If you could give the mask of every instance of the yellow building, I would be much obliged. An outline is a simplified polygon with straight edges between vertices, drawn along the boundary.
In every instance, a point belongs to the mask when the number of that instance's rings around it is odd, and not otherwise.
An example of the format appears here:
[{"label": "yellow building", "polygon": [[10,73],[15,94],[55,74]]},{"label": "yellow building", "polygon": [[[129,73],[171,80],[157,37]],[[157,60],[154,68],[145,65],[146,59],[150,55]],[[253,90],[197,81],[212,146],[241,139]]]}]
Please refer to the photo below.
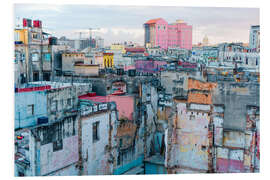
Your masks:
[{"label": "yellow building", "polygon": [[15,29],[14,32],[14,41],[18,41],[16,42],[20,41],[24,44],[28,44],[28,30],[26,29]]},{"label": "yellow building", "polygon": [[114,51],[113,50],[121,51],[123,55],[124,54],[126,53],[125,48],[125,46],[120,44],[113,44],[110,46],[110,50]]},{"label": "yellow building", "polygon": [[103,67],[106,68],[112,68],[114,65],[113,57],[113,53],[103,53]]}]

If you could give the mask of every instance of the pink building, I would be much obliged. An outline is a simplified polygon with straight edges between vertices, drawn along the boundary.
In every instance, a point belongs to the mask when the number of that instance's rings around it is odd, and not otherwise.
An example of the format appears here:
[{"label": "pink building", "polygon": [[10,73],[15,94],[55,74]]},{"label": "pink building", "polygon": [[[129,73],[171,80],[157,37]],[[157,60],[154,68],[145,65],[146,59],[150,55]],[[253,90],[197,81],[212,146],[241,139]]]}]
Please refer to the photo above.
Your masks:
[{"label": "pink building", "polygon": [[115,102],[117,110],[119,115],[119,119],[123,118],[127,118],[129,120],[133,120],[133,115],[135,106],[134,103],[134,98],[135,97],[126,95],[126,96],[111,95],[103,96],[96,96],[96,94],[94,93],[89,93],[81,96],[79,96],[79,99],[86,100],[88,100],[99,103],[111,102]]},{"label": "pink building", "polygon": [[144,24],[145,32],[145,46],[155,47],[159,46],[163,49],[167,49],[169,47],[177,47],[191,50],[192,48],[192,26],[187,24],[180,20],[177,20],[175,23],[169,24],[163,19],[161,18],[157,18],[159,19],[152,19],[148,21]]}]

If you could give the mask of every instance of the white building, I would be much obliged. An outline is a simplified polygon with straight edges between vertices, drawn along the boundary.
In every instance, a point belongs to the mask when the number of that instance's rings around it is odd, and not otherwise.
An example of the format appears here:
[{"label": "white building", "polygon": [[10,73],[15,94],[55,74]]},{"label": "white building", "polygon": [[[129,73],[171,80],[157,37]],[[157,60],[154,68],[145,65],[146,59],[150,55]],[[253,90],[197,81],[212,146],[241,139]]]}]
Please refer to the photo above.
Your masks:
[{"label": "white building", "polygon": [[242,52],[224,51],[219,53],[219,58],[222,63],[227,66],[234,66],[234,62],[237,62],[237,66],[239,67],[252,68],[258,69],[260,64],[260,53],[256,52]]},{"label": "white building", "polygon": [[251,26],[250,33],[249,42],[249,46],[251,49],[255,49],[256,47],[257,51],[258,51],[257,47],[258,48],[260,47],[259,43],[260,45],[260,25],[254,25],[256,26]]},{"label": "white building", "polygon": [[85,100],[81,106],[81,117],[79,121],[79,126],[81,137],[80,147],[81,151],[80,155],[82,170],[80,175],[107,175],[112,174],[113,170],[113,158],[115,155],[113,150],[112,150],[116,143],[115,139],[116,131],[116,126],[117,114],[116,109],[112,108],[109,103],[103,103],[95,104],[87,103]]}]

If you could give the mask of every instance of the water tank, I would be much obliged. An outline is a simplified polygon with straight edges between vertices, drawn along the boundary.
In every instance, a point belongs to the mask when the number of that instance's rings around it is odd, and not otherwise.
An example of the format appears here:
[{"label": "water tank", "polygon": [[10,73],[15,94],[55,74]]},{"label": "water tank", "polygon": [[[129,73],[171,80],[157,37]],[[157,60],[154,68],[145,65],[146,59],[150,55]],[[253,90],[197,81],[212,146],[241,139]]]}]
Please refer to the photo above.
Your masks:
[{"label": "water tank", "polygon": [[34,20],[33,22],[33,26],[37,28],[41,28],[42,26],[42,22],[39,20]]},{"label": "water tank", "polygon": [[55,37],[50,37],[49,40],[49,45],[57,45],[57,38]]},{"label": "water tank", "polygon": [[32,20],[30,19],[23,18],[23,27],[32,27]]},{"label": "water tank", "polygon": [[48,123],[48,117],[39,117],[37,120],[38,125],[39,124],[43,124]]},{"label": "water tank", "polygon": [[118,70],[117,68],[117,75],[123,75],[124,73],[124,69],[123,68],[119,68]]},{"label": "water tank", "polygon": [[128,71],[128,76],[133,76],[131,77],[136,76],[136,70],[135,69],[131,69],[129,70]]}]

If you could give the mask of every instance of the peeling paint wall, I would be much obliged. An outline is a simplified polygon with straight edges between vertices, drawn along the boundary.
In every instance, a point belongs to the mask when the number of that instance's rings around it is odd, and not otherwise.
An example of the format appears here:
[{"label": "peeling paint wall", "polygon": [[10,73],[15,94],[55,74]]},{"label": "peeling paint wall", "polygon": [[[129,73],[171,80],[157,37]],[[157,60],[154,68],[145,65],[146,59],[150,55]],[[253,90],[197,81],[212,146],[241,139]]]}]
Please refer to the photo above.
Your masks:
[{"label": "peeling paint wall", "polygon": [[[46,93],[43,91],[34,91],[30,92],[25,92],[15,93],[15,129],[19,128],[23,128],[31,126],[37,125],[37,118],[46,116],[47,115],[47,111],[46,106],[47,102]],[[32,113],[32,109],[29,109],[32,104],[33,106],[33,115]]]},{"label": "peeling paint wall", "polygon": [[78,167],[77,169],[76,164],[73,164],[69,166],[60,170],[49,175],[50,176],[78,176]]},{"label": "peeling paint wall", "polygon": [[244,132],[234,131],[224,131],[224,137],[223,142],[224,146],[232,148],[244,148],[245,144],[245,134]]},{"label": "peeling paint wall", "polygon": [[[77,136],[73,136],[66,138],[63,139],[63,146],[62,150],[54,151],[53,148],[53,143],[51,143],[41,146],[40,150],[41,164],[41,175],[47,175],[51,173],[52,172],[57,171],[70,165],[77,162],[78,160],[78,136],[76,135]],[[77,170],[73,175],[78,175],[78,174]]]},{"label": "peeling paint wall", "polygon": [[109,97],[109,101],[112,101],[116,103],[118,114],[119,112],[119,119],[124,118],[124,119],[126,118],[130,120],[133,120],[133,114],[135,109],[134,104],[134,97],[132,96],[117,96],[111,95],[107,97]]},{"label": "peeling paint wall", "polygon": [[[243,131],[236,130],[224,129],[223,136],[223,140],[222,144],[220,143],[215,143],[216,149],[216,157],[215,161],[216,165],[216,172],[226,173],[241,172],[258,172],[260,167],[256,167],[256,160],[257,152],[256,145],[259,144],[259,140],[256,138],[257,130],[256,125],[256,121],[259,122],[258,115],[258,107],[254,106],[247,106],[246,117],[246,129]],[[216,126],[215,130],[218,128],[222,128],[223,122],[221,124],[222,116],[214,116],[214,123]],[[217,133],[219,132],[215,132],[215,139],[221,136]],[[219,115],[223,115],[221,112]]]},{"label": "peeling paint wall", "polygon": [[208,112],[197,112],[187,109],[187,103],[177,103],[177,118],[174,125],[175,129],[172,130],[175,135],[175,142],[173,142],[172,148],[170,152],[170,156],[174,158],[170,158],[168,164],[169,168],[172,168],[172,171],[181,172],[185,172],[186,169],[189,173],[190,170],[198,172],[206,172],[209,170],[208,163],[208,152],[209,148],[208,131],[208,127],[210,120],[210,116],[208,116]]},{"label": "peeling paint wall", "polygon": [[239,172],[244,172],[244,162],[243,164],[244,151],[239,149],[218,148],[217,148],[217,172],[222,173],[237,173],[235,172],[241,173]]},{"label": "peeling paint wall", "polygon": [[[109,111],[103,113],[87,116],[81,118],[82,134],[82,148],[83,170],[83,174],[86,175],[101,175],[112,174],[112,168],[113,164],[108,162],[110,156],[107,150],[109,146],[109,131],[110,125],[108,119],[109,121],[110,115]],[[93,133],[93,123],[96,123],[94,122],[99,122],[98,132],[99,140],[94,140]]]},{"label": "peeling paint wall", "polygon": [[[246,122],[246,105],[252,105],[259,106],[260,102],[259,94],[260,90],[260,85],[256,83],[237,83],[229,82],[221,81],[223,82],[218,82],[218,87],[213,91],[212,100],[214,104],[224,104],[225,106],[224,117],[224,128],[230,129],[241,130],[245,130]],[[244,92],[240,89],[245,89],[248,88],[248,92]]]},{"label": "peeling paint wall", "polygon": [[40,148],[36,149],[40,151],[40,175],[48,175],[52,173],[56,173],[57,171],[67,167],[78,162],[78,135],[77,124],[78,122],[76,118],[77,117],[65,118],[62,122],[56,123],[46,127],[41,127],[37,129],[37,133],[40,138]]}]

